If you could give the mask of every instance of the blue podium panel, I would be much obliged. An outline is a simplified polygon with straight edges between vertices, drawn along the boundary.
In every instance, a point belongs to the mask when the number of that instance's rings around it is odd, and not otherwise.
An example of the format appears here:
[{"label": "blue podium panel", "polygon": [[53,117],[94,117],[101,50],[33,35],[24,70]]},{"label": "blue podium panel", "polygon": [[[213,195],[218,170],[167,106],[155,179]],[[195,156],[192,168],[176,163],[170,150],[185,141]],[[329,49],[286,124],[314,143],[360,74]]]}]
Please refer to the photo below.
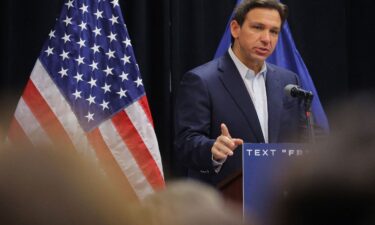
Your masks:
[{"label": "blue podium panel", "polygon": [[300,157],[307,151],[303,149],[303,144],[293,144],[289,143],[285,144],[257,144],[245,143],[243,146],[243,192],[244,214],[257,221],[260,225],[268,224],[267,220],[269,219],[274,200],[281,195],[287,195],[287,190],[282,190],[279,179],[286,170],[285,164]]}]

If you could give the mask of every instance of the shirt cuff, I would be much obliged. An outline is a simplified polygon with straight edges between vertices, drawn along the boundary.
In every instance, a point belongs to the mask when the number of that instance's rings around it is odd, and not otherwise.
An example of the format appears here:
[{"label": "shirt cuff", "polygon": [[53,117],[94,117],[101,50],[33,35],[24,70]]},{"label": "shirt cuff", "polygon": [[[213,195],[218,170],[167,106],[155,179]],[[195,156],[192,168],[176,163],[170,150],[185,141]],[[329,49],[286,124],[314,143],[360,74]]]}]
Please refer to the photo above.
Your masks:
[{"label": "shirt cuff", "polygon": [[219,173],[222,167],[222,166],[226,160],[228,158],[225,158],[221,160],[216,160],[213,158],[213,154],[211,158],[212,160],[212,164],[215,172],[218,173]]}]

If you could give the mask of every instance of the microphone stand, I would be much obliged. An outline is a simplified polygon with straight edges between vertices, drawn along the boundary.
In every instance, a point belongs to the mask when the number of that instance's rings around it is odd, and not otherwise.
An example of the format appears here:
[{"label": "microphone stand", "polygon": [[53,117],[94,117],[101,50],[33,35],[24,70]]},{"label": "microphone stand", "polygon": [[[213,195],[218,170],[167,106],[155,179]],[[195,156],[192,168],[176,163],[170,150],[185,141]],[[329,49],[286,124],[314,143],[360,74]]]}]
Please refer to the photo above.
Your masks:
[{"label": "microphone stand", "polygon": [[308,135],[310,143],[316,143],[316,139],[315,134],[313,120],[311,110],[311,106],[313,98],[313,95],[311,91],[310,93],[305,95],[304,98],[304,107],[306,119],[306,123]]}]

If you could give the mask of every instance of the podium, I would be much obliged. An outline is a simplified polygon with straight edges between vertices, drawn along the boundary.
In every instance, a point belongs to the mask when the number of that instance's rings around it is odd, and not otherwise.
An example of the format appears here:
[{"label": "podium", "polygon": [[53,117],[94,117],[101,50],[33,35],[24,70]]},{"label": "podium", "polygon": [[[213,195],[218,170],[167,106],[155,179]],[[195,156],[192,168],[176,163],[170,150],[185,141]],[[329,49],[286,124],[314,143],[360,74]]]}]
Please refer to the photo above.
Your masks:
[{"label": "podium", "polygon": [[277,180],[275,178],[286,172],[285,164],[300,157],[308,151],[303,149],[305,146],[301,144],[286,143],[282,144],[260,144],[244,143],[242,151],[242,170],[233,173],[220,183],[217,186],[222,193],[225,199],[238,203],[243,204],[244,215],[251,213],[251,216],[256,218],[261,224],[266,224],[272,207],[272,200],[274,200],[276,195],[284,195],[288,190],[281,190]]},{"label": "podium", "polygon": [[217,185],[217,187],[222,194],[224,198],[225,199],[231,201],[240,205],[243,205],[243,179],[242,174],[243,176],[242,170],[240,170],[233,173],[233,174],[229,176]]}]

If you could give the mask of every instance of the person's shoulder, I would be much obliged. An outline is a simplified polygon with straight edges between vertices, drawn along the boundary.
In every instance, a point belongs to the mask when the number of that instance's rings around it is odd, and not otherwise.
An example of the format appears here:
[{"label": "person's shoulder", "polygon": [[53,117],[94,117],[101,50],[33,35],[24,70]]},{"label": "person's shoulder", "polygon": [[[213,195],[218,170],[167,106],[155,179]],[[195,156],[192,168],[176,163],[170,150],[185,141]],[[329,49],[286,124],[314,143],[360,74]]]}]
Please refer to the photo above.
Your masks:
[{"label": "person's shoulder", "polygon": [[297,79],[298,81],[298,75],[294,72],[285,68],[267,62],[267,68],[270,72],[271,71],[278,75],[277,76],[282,78],[283,79],[293,79],[293,80]]},{"label": "person's shoulder", "polygon": [[191,74],[204,78],[208,79],[211,78],[217,78],[218,73],[222,72],[222,68],[226,68],[226,66],[229,63],[230,59],[228,54],[224,54],[223,56],[217,58],[200,65],[190,70],[186,73],[186,75]]},{"label": "person's shoulder", "polygon": [[288,69],[278,66],[274,64],[270,63],[267,62],[267,68],[272,71],[274,71],[281,74],[295,75],[297,74],[292,71]]},{"label": "person's shoulder", "polygon": [[219,60],[221,59],[219,58],[217,58],[200,65],[194,68],[187,72],[188,73],[197,74],[195,75],[202,76],[207,76],[217,70]]}]

